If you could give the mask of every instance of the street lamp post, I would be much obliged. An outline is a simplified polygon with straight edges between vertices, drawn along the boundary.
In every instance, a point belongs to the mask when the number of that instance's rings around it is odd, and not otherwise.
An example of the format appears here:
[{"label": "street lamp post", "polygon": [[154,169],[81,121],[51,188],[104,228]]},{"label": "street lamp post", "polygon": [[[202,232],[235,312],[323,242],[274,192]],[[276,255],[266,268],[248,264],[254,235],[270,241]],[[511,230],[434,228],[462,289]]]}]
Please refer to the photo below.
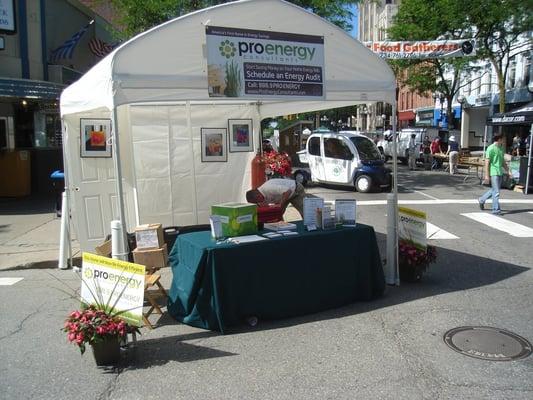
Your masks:
[{"label": "street lamp post", "polygon": [[468,105],[469,105],[465,96],[460,95],[456,98],[460,105],[461,117],[461,133],[460,144],[461,148],[469,148],[469,114],[465,112]]}]

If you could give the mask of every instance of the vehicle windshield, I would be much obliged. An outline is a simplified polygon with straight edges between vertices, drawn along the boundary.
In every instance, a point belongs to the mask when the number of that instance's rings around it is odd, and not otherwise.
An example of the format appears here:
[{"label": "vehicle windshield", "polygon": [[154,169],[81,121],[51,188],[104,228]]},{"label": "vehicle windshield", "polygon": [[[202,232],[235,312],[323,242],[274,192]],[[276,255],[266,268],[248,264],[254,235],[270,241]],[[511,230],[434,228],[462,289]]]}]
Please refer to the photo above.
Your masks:
[{"label": "vehicle windshield", "polygon": [[358,151],[359,157],[362,160],[381,160],[381,154],[375,144],[369,139],[365,137],[356,136],[350,138],[353,143]]}]

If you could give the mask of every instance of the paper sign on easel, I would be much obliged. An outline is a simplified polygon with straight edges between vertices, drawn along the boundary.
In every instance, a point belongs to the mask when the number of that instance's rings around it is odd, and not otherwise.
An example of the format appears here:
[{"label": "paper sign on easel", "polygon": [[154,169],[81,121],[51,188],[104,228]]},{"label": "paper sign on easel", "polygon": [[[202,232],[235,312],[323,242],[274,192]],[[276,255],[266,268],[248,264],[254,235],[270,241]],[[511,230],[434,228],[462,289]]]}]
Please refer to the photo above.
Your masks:
[{"label": "paper sign on easel", "polygon": [[424,250],[427,248],[426,223],[427,218],[425,212],[420,211],[404,207],[399,207],[398,210],[399,217],[398,230],[399,239],[410,242],[417,247]]}]

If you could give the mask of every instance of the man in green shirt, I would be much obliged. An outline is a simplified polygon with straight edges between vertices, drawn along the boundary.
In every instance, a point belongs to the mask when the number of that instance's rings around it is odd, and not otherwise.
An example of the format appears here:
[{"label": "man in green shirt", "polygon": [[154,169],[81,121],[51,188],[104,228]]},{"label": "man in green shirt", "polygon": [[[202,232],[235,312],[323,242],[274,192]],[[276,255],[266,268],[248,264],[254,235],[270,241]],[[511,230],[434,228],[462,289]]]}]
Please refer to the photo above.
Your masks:
[{"label": "man in green shirt", "polygon": [[491,189],[478,199],[480,209],[484,210],[484,203],[490,198],[492,198],[492,214],[500,215],[501,211],[499,203],[500,191],[504,171],[508,173],[511,177],[511,173],[504,161],[504,153],[502,146],[503,138],[499,135],[495,135],[493,138],[493,142],[486,150],[485,157],[484,184],[491,183]]}]

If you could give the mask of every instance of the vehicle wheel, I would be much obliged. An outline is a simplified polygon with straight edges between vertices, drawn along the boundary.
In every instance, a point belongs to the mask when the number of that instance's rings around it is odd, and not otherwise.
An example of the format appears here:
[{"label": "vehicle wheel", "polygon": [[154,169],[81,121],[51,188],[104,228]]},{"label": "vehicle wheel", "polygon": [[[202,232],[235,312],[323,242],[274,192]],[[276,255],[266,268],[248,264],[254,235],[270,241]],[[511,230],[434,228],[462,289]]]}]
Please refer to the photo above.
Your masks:
[{"label": "vehicle wheel", "polygon": [[372,186],[372,180],[370,176],[366,175],[361,175],[356,179],[355,183],[355,187],[357,191],[363,193],[367,193],[371,190]]},{"label": "vehicle wheel", "polygon": [[294,178],[296,182],[301,184],[302,186],[306,186],[307,182],[307,178],[303,172],[299,171],[298,171],[294,174]]}]

